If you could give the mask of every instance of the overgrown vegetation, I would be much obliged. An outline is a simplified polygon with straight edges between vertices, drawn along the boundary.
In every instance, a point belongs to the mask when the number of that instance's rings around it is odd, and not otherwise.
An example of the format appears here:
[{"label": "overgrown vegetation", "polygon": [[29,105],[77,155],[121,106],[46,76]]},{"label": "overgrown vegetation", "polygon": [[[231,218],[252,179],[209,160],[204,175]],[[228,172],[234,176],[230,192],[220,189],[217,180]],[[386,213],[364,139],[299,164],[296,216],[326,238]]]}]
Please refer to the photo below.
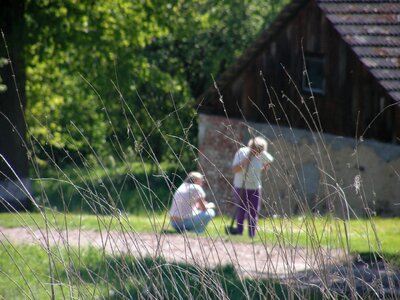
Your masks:
[{"label": "overgrown vegetation", "polygon": [[[266,297],[273,299],[291,298],[296,299],[306,298],[311,299],[322,299],[321,294],[316,291],[297,291],[297,293],[290,293],[285,286],[274,280],[257,280],[251,279],[241,280],[232,266],[226,266],[202,270],[195,266],[168,262],[162,259],[143,258],[139,259],[124,255],[118,256],[110,256],[90,247],[78,255],[73,249],[51,249],[53,261],[54,274],[50,274],[47,265],[48,257],[43,249],[37,246],[19,246],[3,245],[0,250],[0,296],[6,299],[30,298],[35,299],[47,299],[55,295],[54,299],[78,298],[122,299],[182,299],[186,298],[205,299],[260,299]],[[54,292],[45,282],[49,276],[54,276]]]},{"label": "overgrown vegetation", "polygon": [[[381,219],[370,215],[363,219],[343,219],[315,214],[292,187],[288,187],[299,207],[303,208],[298,215],[272,215],[260,221],[257,238],[253,240],[226,235],[224,229],[229,221],[226,216],[217,217],[203,236],[183,234],[181,245],[171,245],[167,254],[162,251],[168,232],[168,209],[176,187],[187,173],[197,167],[196,116],[193,100],[212,82],[212,74],[220,74],[287,1],[169,1],[41,1],[27,0],[25,20],[30,29],[26,46],[28,107],[27,116],[29,136],[27,146],[32,163],[31,176],[34,191],[35,213],[1,215],[0,227],[22,227],[33,236],[32,242],[40,245],[20,245],[3,234],[0,241],[0,298],[29,298],[172,299],[238,299],[357,298],[398,296],[399,280],[391,267],[399,265],[399,219]],[[246,245],[247,262],[254,263],[261,250],[266,251],[263,261],[283,263],[283,272],[279,272],[269,265],[254,276],[244,276],[237,271],[245,261],[234,261],[233,255],[229,264],[209,268],[202,265],[209,257],[204,244],[194,242],[207,240],[210,244],[222,243],[221,252],[231,245]],[[134,252],[135,244],[145,233],[151,233],[151,238],[156,241],[157,258],[148,258],[142,251]],[[378,266],[378,275],[370,280],[358,277],[357,262],[365,263],[365,269]],[[99,248],[88,247],[80,237],[95,230],[101,240]],[[299,250],[308,264],[305,273],[312,273],[312,280],[297,269],[293,255]],[[330,187],[331,197],[345,196],[339,183],[330,178],[320,184]],[[165,257],[174,246],[183,248],[185,255],[181,264]],[[344,255],[340,267],[331,262],[326,251],[338,251]],[[74,244],[68,237],[76,229],[78,233],[78,242]],[[313,137],[325,147],[322,134],[318,133]],[[191,256],[199,257],[199,264],[190,263]],[[68,238],[57,239],[57,232],[64,232]],[[123,242],[112,240],[116,231]],[[319,118],[310,109],[308,118]],[[294,155],[286,149],[285,155],[293,159]],[[330,201],[336,205],[342,205],[342,201]],[[326,174],[322,163],[319,172]],[[389,279],[383,274],[395,274]],[[301,176],[296,173],[283,176]]]},{"label": "overgrown vegetation", "polygon": [[129,213],[143,213],[149,210],[154,213],[163,211],[170,206],[173,191],[186,175],[181,166],[167,163],[163,163],[158,166],[144,162],[128,163],[115,162],[112,158],[107,162],[103,162],[102,167],[95,163],[91,165],[88,161],[83,167],[67,166],[55,172],[51,169],[44,169],[44,173],[40,173],[40,177],[32,182],[37,202],[47,207],[55,208],[61,211],[95,213],[106,214],[113,213],[111,209],[119,209]]}]

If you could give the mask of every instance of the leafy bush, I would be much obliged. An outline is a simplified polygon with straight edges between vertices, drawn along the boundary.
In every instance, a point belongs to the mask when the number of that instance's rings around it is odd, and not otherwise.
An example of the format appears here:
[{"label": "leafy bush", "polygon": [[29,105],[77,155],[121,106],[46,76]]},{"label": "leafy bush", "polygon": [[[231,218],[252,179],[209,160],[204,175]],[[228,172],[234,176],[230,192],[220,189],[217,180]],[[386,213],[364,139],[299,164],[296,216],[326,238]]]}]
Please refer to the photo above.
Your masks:
[{"label": "leafy bush", "polygon": [[169,207],[172,199],[172,192],[182,181],[186,176],[185,171],[172,164],[163,164],[158,167],[153,165],[142,163],[134,163],[132,164],[121,164],[106,168],[100,166],[92,167],[87,164],[86,168],[74,167],[64,168],[58,172],[49,171],[33,182],[34,194],[38,203],[47,206],[55,208],[61,211],[76,212],[80,211],[98,214],[113,214],[117,209],[129,213],[150,212],[154,213],[162,211]]}]

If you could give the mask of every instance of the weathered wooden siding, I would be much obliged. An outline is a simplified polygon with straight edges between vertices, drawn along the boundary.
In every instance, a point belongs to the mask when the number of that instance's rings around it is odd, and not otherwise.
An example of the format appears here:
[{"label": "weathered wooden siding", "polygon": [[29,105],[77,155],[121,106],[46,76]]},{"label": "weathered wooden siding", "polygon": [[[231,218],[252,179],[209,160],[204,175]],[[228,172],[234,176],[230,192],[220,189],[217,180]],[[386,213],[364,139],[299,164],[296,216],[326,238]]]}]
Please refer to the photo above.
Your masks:
[{"label": "weathered wooden siding", "polygon": [[[246,68],[221,90],[224,101],[224,108],[218,100],[218,93],[209,93],[205,102],[212,104],[202,112],[223,115],[227,112],[229,117],[243,117],[249,121],[274,123],[301,128],[309,128],[339,135],[358,137],[365,133],[364,138],[371,138],[387,142],[395,142],[400,130],[399,123],[396,119],[399,108],[394,105],[381,113],[383,108],[394,102],[386,91],[372,75],[326,17],[314,1],[310,1],[263,46],[261,51],[248,63]],[[303,55],[318,55],[324,57],[324,69],[326,78],[325,95],[315,94],[313,99],[310,93],[302,91]],[[268,91],[264,84],[264,78]],[[372,126],[368,127],[373,120]]]}]

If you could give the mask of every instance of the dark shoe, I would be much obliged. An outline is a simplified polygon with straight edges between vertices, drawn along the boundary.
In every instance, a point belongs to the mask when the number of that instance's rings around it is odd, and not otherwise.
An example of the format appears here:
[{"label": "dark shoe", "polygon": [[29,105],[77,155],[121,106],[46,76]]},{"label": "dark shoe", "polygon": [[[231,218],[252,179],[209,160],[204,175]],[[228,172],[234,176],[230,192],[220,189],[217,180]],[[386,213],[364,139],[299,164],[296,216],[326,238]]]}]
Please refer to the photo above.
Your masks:
[{"label": "dark shoe", "polygon": [[242,233],[238,231],[238,229],[234,227],[228,226],[225,228],[226,234],[235,235],[241,235]]}]

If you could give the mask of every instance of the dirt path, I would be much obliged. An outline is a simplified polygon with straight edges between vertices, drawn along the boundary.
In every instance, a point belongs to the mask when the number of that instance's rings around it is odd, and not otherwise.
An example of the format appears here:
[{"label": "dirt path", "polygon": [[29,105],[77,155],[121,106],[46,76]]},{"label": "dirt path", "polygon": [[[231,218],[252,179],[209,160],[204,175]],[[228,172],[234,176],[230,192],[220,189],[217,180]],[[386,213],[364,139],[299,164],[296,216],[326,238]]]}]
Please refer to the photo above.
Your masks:
[{"label": "dirt path", "polygon": [[[319,249],[315,252],[297,247],[281,247],[277,245],[267,245],[240,243],[233,243],[225,236],[214,239],[202,236],[196,237],[190,237],[178,234],[147,234],[130,232],[122,233],[113,231],[101,233],[97,231],[83,230],[75,230],[61,231],[51,230],[48,236],[50,245],[78,247],[92,246],[104,249],[107,253],[116,255],[125,253],[140,257],[149,256],[153,257],[160,256],[171,262],[183,262],[204,267],[213,267],[220,265],[233,264],[241,276],[273,276],[286,277],[305,270],[315,269],[322,266],[335,265],[343,261],[344,255],[337,250]],[[14,243],[31,243],[46,246],[45,232],[22,227],[9,229],[0,227],[0,241]]]},{"label": "dirt path", "polygon": [[400,271],[392,269],[382,261],[375,263],[369,263],[361,261],[346,261],[346,256],[338,250],[332,250],[321,248],[314,251],[298,247],[282,247],[278,245],[265,245],[246,243],[234,243],[225,236],[213,239],[202,236],[196,237],[177,234],[148,234],[129,232],[123,233],[114,231],[108,232],[101,232],[89,230],[50,231],[46,240],[44,231],[21,227],[10,229],[0,227],[0,243],[36,244],[46,247],[47,240],[51,246],[67,247],[86,247],[90,246],[105,250],[110,255],[128,254],[138,257],[163,257],[170,262],[182,262],[203,267],[213,267],[220,265],[233,264],[241,277],[277,277],[287,283],[293,282],[300,288],[319,288],[332,293],[332,297],[339,295],[363,295],[374,298],[383,298],[400,299]]}]

